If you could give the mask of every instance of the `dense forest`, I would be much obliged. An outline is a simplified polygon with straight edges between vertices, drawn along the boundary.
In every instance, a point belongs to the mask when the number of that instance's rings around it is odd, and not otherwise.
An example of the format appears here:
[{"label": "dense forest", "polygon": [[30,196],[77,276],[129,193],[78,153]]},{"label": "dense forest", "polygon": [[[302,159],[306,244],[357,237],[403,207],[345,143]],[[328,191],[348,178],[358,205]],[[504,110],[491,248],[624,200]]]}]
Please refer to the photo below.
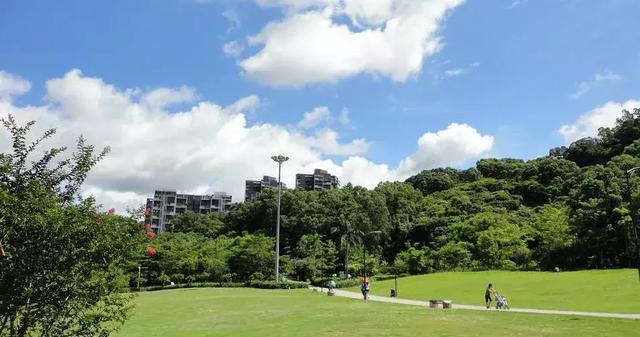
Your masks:
[{"label": "dense forest", "polygon": [[[403,182],[382,182],[373,190],[347,184],[339,189],[316,191],[286,190],[282,197],[281,250],[281,273],[291,279],[306,280],[345,271],[353,275],[361,274],[365,260],[368,274],[385,273],[428,273],[437,271],[494,269],[529,270],[604,268],[633,266],[638,253],[637,230],[633,225],[631,208],[638,208],[640,181],[634,174],[627,181],[627,170],[640,165],[640,108],[632,112],[624,111],[614,127],[600,129],[597,137],[580,139],[569,146],[551,149],[548,156],[530,160],[510,159],[483,159],[470,169],[439,168],[423,171]],[[161,234],[153,240],[158,254],[143,260],[145,284],[157,284],[172,281],[228,281],[273,278],[273,266],[277,190],[267,190],[253,201],[235,204],[226,214],[202,214],[186,213],[174,218],[174,232]]]}]

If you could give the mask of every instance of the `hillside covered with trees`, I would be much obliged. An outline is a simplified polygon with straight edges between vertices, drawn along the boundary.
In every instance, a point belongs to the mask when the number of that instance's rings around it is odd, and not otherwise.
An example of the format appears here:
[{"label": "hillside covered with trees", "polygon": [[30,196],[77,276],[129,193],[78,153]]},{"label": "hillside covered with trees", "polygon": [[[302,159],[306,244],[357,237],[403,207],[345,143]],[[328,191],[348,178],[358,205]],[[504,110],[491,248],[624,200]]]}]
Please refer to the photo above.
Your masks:
[{"label": "hillside covered with trees", "polygon": [[[610,268],[632,266],[637,252],[629,199],[637,207],[640,184],[638,177],[632,176],[628,187],[626,171],[640,165],[640,108],[631,112],[625,111],[614,127],[600,129],[598,137],[580,139],[569,146],[551,149],[548,156],[529,160],[511,159],[483,159],[470,169],[439,168],[423,171],[403,182],[382,182],[373,190],[350,185],[337,189],[318,192],[287,190],[282,197],[281,251],[281,272],[290,278],[304,280],[347,270],[353,276],[361,273],[365,246],[367,253],[367,270],[371,273],[426,273],[438,271],[499,269],[532,270]],[[163,233],[156,238],[158,253],[147,264],[147,284],[156,284],[174,280],[223,281],[271,278],[273,273],[274,245],[277,191],[271,190],[261,194],[256,200],[237,204],[225,215],[186,213],[174,219],[174,233]]]}]

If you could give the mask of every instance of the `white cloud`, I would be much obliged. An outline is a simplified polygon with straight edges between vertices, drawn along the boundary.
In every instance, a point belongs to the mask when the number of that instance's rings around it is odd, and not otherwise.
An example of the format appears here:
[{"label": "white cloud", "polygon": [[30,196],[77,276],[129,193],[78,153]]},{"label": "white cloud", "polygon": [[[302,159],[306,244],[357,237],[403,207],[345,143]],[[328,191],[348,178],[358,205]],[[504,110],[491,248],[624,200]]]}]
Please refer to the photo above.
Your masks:
[{"label": "white cloud", "polygon": [[239,28],[241,26],[241,22],[238,15],[236,11],[232,9],[228,9],[230,10],[225,10],[222,14],[222,15],[227,21],[229,25],[229,28],[227,29],[227,33]]},{"label": "white cloud", "polygon": [[[308,84],[335,81],[364,73],[389,77],[395,81],[404,81],[420,73],[424,59],[436,53],[442,47],[438,32],[446,13],[461,4],[464,0],[307,0],[303,1],[283,0],[256,0],[260,5],[282,7],[286,9],[285,17],[280,21],[269,22],[259,34],[249,37],[249,44],[263,47],[257,53],[241,61],[240,65],[247,77],[272,86],[303,86]],[[351,25],[344,21],[345,16]]]},{"label": "white cloud", "polygon": [[194,88],[183,86],[177,89],[173,89],[161,88],[153,90],[147,93],[141,98],[140,103],[153,110],[161,110],[172,104],[187,103],[194,102],[197,98]]},{"label": "white cloud", "polygon": [[412,155],[404,159],[400,164],[397,170],[396,176],[400,178],[405,178],[424,169],[446,166],[456,166],[464,164],[473,159],[486,156],[492,148],[494,143],[494,137],[487,135],[482,135],[474,128],[466,124],[451,123],[446,129],[435,132],[425,133],[418,141],[418,150]]},{"label": "white cloud", "polygon": [[474,68],[476,68],[480,66],[480,62],[474,62],[463,68],[454,68],[446,70],[442,76],[441,77],[442,79],[450,77],[454,77],[462,75],[469,72],[470,71]]},{"label": "white cloud", "polygon": [[346,107],[342,109],[340,114],[338,120],[342,125],[349,125],[351,122],[349,115],[350,111]]},{"label": "white cloud", "polygon": [[302,10],[313,7],[331,5],[335,5],[339,3],[339,0],[254,0],[259,5],[265,7],[283,7],[287,8],[291,10]]},{"label": "white cloud", "polygon": [[[360,156],[368,150],[370,144],[363,138],[340,143],[340,135],[332,129],[322,129],[309,137],[297,129],[270,123],[249,124],[244,115],[260,105],[260,99],[252,94],[226,106],[198,100],[193,90],[187,87],[174,89],[160,88],[145,92],[138,89],[120,89],[99,79],[85,76],[78,70],[73,70],[61,77],[46,82],[47,102],[41,105],[16,106],[10,100],[0,99],[0,118],[12,113],[20,123],[36,119],[35,133],[54,126],[59,131],[47,146],[72,145],[81,132],[96,147],[111,146],[112,152],[90,172],[84,188],[84,195],[91,194],[107,207],[116,207],[119,211],[139,205],[158,188],[170,188],[189,193],[224,191],[231,193],[236,201],[243,200],[245,179],[252,179],[275,173],[277,168],[269,156],[280,153],[288,155],[290,159],[283,167],[283,181],[290,186],[295,186],[295,173],[310,172],[315,168],[326,169],[339,177],[344,184],[349,182],[371,188],[383,180],[401,179],[420,170],[437,166],[459,165],[485,154],[491,147],[494,138],[481,135],[470,126],[453,124],[444,130],[426,134],[420,138],[418,150],[394,169],[383,163],[374,163]],[[6,133],[1,130],[0,151],[6,151],[11,145]],[[171,103],[189,103],[188,107],[178,106],[179,112],[169,112],[164,108]],[[327,157],[333,155],[347,156],[340,164]]]},{"label": "white cloud", "polygon": [[346,144],[341,144],[338,140],[339,136],[338,133],[330,129],[324,129],[319,131],[318,131],[313,139],[314,141],[312,146],[320,150],[324,153],[330,155],[352,155],[363,154],[367,152],[369,148],[369,143],[363,138],[356,139]]},{"label": "white cloud", "polygon": [[515,1],[514,1],[509,5],[505,8],[509,10],[510,10],[515,8],[521,5],[527,4],[528,0],[517,0]]},{"label": "white cloud", "polygon": [[374,188],[379,182],[386,181],[395,180],[394,174],[386,164],[375,164],[364,158],[359,156],[355,156],[347,159],[341,163],[341,176],[343,181],[349,182],[355,185],[363,186],[369,188]]},{"label": "white cloud", "polygon": [[465,69],[459,68],[453,68],[455,69],[446,70],[445,72],[445,76],[448,77],[452,77],[461,75],[465,73],[466,71]]},{"label": "white cloud", "polygon": [[232,41],[225,43],[223,46],[223,52],[227,55],[235,58],[240,56],[244,50],[244,48],[245,48],[243,44],[237,41]]},{"label": "white cloud", "polygon": [[620,80],[623,78],[621,76],[617,74],[610,71],[606,71],[602,73],[597,73],[595,76],[595,80],[598,81],[615,81]]},{"label": "white cloud", "polygon": [[595,87],[598,83],[605,82],[609,82],[622,80],[621,76],[608,70],[603,71],[605,72],[595,74],[592,80],[587,81],[583,81],[577,84],[575,91],[568,96],[572,99],[578,99],[587,93]]},{"label": "white cloud", "polygon": [[13,96],[21,95],[29,91],[31,87],[31,83],[25,80],[18,76],[8,73],[4,71],[0,70],[0,99],[9,99]]},{"label": "white cloud", "polygon": [[344,2],[344,13],[358,26],[380,25],[386,22],[393,15],[394,7],[400,2],[392,0],[349,0]]},{"label": "white cloud", "polygon": [[309,129],[315,127],[321,123],[329,121],[331,118],[331,114],[329,110],[326,106],[321,106],[315,108],[311,111],[305,113],[303,119],[298,123],[298,127],[305,129]]},{"label": "white cloud", "polygon": [[626,110],[633,111],[634,108],[640,108],[640,101],[636,100],[629,100],[623,103],[608,102],[582,115],[574,123],[563,125],[557,132],[563,137],[565,144],[569,145],[574,141],[586,137],[593,137],[597,136],[599,127],[610,127],[614,126],[617,119],[622,116],[622,110]]}]

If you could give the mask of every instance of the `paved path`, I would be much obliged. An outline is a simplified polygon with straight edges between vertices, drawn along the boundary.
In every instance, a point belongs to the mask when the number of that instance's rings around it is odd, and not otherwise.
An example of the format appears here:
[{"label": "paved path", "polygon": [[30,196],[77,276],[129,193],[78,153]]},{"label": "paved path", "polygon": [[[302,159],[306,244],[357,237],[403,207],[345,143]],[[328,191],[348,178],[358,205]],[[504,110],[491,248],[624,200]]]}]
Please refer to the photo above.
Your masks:
[{"label": "paved path", "polygon": [[[535,309],[523,308],[510,308],[508,312],[530,313],[539,314],[562,315],[583,316],[607,318],[633,319],[640,320],[640,314],[607,313],[603,312],[568,311],[560,310]],[[392,303],[398,304],[418,306],[428,308],[428,303],[425,301],[412,300],[406,299],[385,297],[373,295],[369,295],[369,299],[373,301]],[[495,311],[495,308],[487,309],[483,306],[465,305],[453,303],[453,309],[484,311],[491,310]],[[335,289],[336,296],[362,300],[362,295],[359,293],[349,291],[339,290]],[[309,288],[316,291],[326,292],[327,288],[311,287]]]}]

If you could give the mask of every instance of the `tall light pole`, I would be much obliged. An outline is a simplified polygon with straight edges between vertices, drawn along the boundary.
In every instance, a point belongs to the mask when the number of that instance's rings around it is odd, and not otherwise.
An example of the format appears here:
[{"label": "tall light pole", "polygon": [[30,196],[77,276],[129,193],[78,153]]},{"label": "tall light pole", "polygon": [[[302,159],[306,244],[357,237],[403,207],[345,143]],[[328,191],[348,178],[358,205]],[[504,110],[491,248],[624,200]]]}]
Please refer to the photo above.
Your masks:
[{"label": "tall light pole", "polygon": [[276,255],[275,266],[275,279],[277,283],[279,280],[279,247],[280,225],[281,198],[282,187],[281,180],[281,167],[283,163],[287,161],[289,157],[281,155],[273,156],[272,155],[271,159],[278,163],[278,187],[277,210],[276,237],[276,242],[275,251]]},{"label": "tall light pole", "polygon": [[[632,227],[628,234],[629,238],[629,241],[633,240],[633,242],[636,254],[635,255],[636,265],[638,269],[638,275],[640,280],[640,241],[638,235],[638,229],[637,214],[636,208],[632,199],[631,187],[631,183],[630,178],[640,167],[634,167],[626,171],[627,194],[630,207],[631,216],[632,220]],[[631,260],[634,258],[630,256]]]},{"label": "tall light pole", "polygon": [[366,278],[366,241],[368,236],[370,235],[377,234],[381,233],[381,231],[370,231],[372,232],[365,233],[363,236],[363,282]]}]

